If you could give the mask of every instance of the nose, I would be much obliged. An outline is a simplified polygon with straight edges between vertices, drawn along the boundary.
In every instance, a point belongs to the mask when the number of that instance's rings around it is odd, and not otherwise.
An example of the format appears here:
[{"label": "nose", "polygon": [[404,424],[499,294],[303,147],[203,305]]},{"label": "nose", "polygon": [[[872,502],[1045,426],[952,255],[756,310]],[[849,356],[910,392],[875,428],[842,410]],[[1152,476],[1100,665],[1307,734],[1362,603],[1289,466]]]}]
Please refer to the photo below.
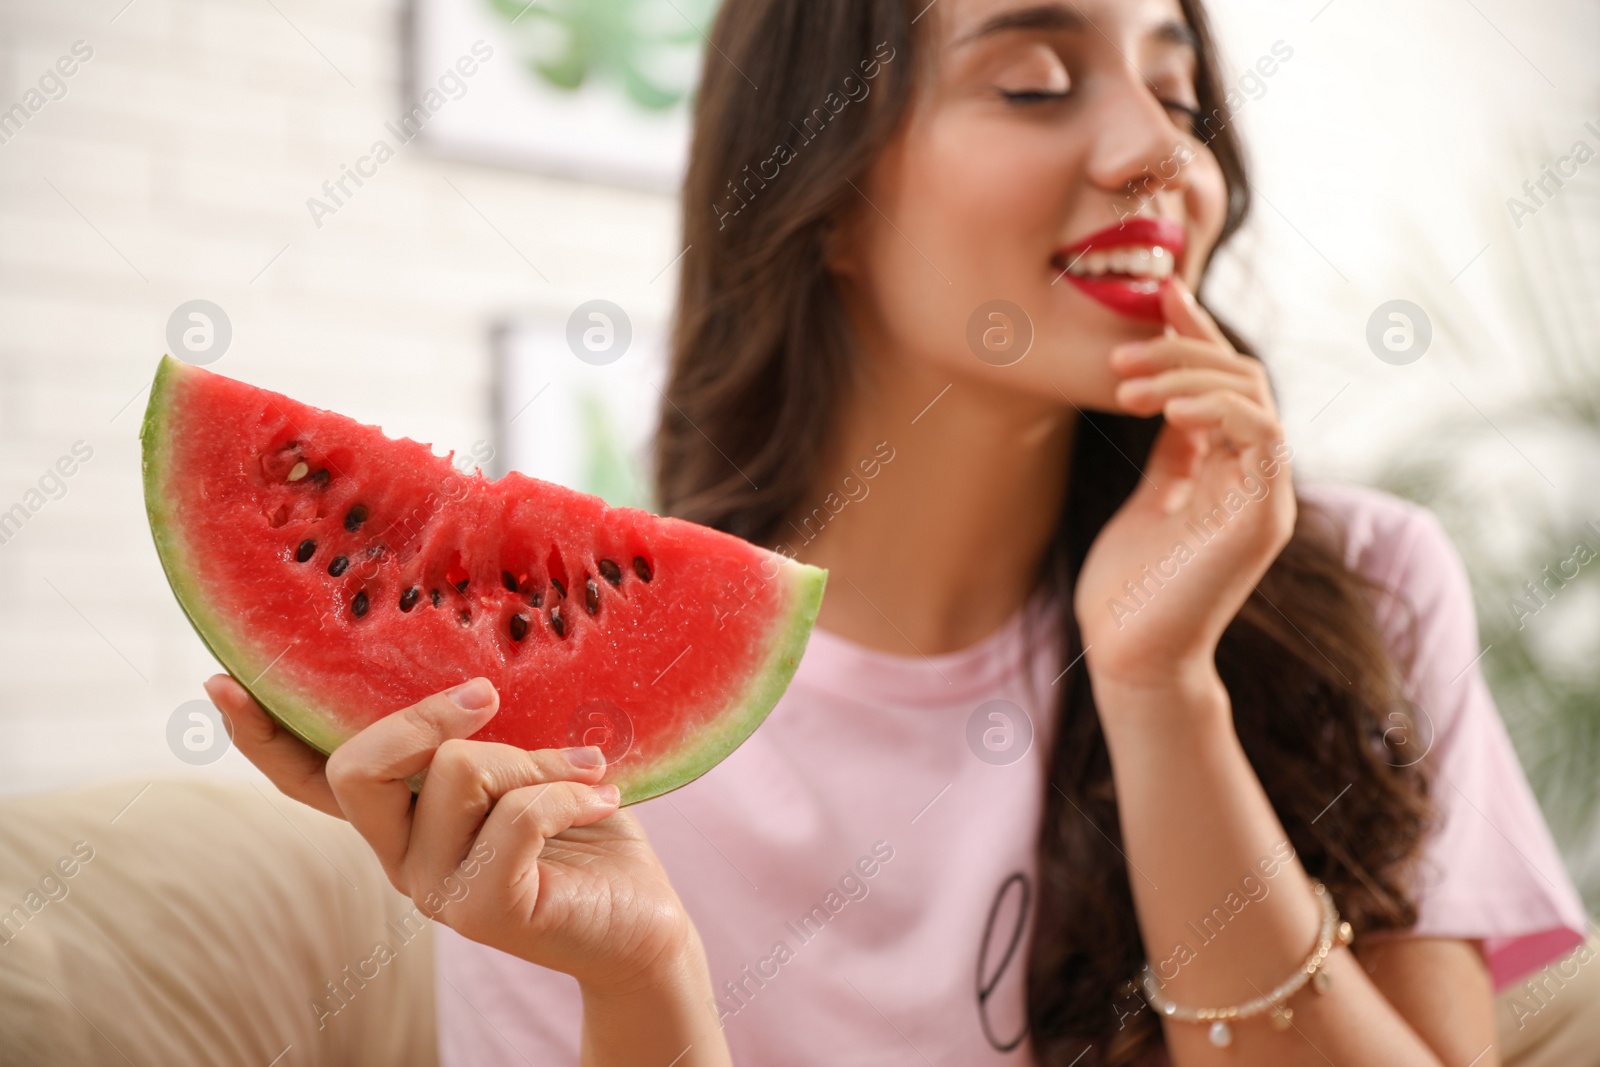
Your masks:
[{"label": "nose", "polygon": [[1106,85],[1094,111],[1095,126],[1087,174],[1093,183],[1109,192],[1146,199],[1159,190],[1181,191],[1188,186],[1183,167],[1199,149],[1193,134],[1175,124],[1164,106],[1140,74],[1126,65],[1116,79]]}]

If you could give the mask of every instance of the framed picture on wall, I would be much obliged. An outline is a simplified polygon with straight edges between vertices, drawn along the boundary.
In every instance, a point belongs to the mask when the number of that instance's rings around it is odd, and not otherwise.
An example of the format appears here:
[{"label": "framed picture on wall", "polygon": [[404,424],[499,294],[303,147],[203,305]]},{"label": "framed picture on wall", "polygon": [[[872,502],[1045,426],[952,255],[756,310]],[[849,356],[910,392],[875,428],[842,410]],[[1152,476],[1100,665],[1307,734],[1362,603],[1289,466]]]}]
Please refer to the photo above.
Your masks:
[{"label": "framed picture on wall", "polygon": [[512,470],[601,496],[613,505],[652,508],[649,453],[666,376],[665,331],[659,322],[631,319],[606,301],[591,301],[567,315],[537,311],[505,317],[493,329],[495,454],[488,472],[496,478]]},{"label": "framed picture on wall", "polygon": [[430,152],[450,157],[621,185],[673,192],[679,187],[687,155],[690,104],[716,0],[411,0],[407,15],[407,65],[400,128]]}]

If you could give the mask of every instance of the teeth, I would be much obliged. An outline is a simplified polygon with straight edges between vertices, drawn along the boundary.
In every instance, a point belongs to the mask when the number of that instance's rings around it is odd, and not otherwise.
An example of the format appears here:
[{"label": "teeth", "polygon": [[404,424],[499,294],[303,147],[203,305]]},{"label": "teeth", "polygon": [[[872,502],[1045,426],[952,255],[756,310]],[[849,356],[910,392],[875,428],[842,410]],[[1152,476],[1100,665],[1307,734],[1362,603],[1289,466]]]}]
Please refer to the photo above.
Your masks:
[{"label": "teeth", "polygon": [[1156,282],[1171,275],[1175,268],[1174,258],[1169,250],[1160,246],[1147,246],[1127,245],[1105,250],[1093,250],[1080,255],[1066,269],[1075,276],[1094,277],[1110,273],[1128,275]]}]

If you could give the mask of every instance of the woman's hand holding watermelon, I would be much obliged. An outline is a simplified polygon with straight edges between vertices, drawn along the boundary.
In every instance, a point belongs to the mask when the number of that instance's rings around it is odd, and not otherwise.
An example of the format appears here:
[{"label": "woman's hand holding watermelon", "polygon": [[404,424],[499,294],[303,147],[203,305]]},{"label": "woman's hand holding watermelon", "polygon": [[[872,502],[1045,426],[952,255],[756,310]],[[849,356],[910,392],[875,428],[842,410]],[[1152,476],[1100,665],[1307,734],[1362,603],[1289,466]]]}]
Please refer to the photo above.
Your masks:
[{"label": "woman's hand holding watermelon", "polygon": [[[392,883],[432,917],[474,940],[577,978],[585,996],[584,1064],[671,1062],[688,1048],[679,1065],[729,1063],[712,1003],[709,972],[697,934],[633,815],[619,810],[616,787],[598,784],[605,771],[599,748],[529,751],[506,745],[466,740],[498,711],[498,695],[486,679],[476,679],[376,721],[325,758],[280,727],[235,680],[220,674],[207,682],[207,691],[232,722],[234,744],[287,795],[353,824],[375,851]],[[427,771],[415,803],[407,779]]]}]

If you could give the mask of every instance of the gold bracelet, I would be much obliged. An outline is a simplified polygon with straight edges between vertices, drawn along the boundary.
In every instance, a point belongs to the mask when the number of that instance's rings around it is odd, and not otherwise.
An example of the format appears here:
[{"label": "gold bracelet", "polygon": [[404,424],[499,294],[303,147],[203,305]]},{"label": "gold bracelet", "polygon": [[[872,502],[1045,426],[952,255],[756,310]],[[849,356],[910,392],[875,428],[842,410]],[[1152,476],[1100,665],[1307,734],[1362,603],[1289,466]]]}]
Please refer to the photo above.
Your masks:
[{"label": "gold bracelet", "polygon": [[1225,1047],[1231,1044],[1233,1035],[1230,1023],[1272,1011],[1272,1026],[1278,1030],[1288,1029],[1293,1012],[1286,1005],[1286,1001],[1309,981],[1319,994],[1326,993],[1332,980],[1323,968],[1335,945],[1349,945],[1354,936],[1350,923],[1341,920],[1330,893],[1321,881],[1313,880],[1312,885],[1324,913],[1316,944],[1307,959],[1291,977],[1264,995],[1233,1007],[1198,1009],[1184,1008],[1164,998],[1148,961],[1140,971],[1140,982],[1144,997],[1162,1017],[1184,1022],[1210,1023],[1208,1038],[1214,1046]]}]

